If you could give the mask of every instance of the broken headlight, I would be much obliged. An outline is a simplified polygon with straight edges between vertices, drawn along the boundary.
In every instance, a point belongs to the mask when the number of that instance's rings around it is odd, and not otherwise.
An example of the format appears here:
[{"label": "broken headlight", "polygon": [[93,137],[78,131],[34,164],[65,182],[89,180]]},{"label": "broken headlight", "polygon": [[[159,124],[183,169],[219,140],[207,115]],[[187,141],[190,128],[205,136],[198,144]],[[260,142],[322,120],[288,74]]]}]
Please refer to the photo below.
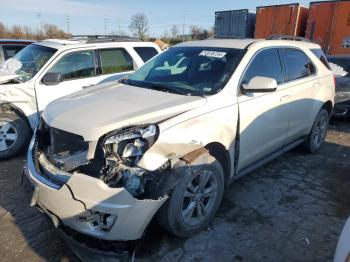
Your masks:
[{"label": "broken headlight", "polygon": [[106,154],[114,154],[119,157],[123,159],[134,158],[138,158],[142,156],[149,148],[155,141],[158,132],[157,130],[157,126],[152,124],[148,126],[142,127],[137,127],[128,129],[114,135],[108,136],[104,143],[105,147],[107,150]]},{"label": "broken headlight", "polygon": [[147,171],[137,167],[137,163],[148,149],[154,144],[158,134],[158,127],[154,124],[140,127],[135,127],[112,133],[108,136],[106,138],[103,143],[106,161],[106,165],[102,171],[102,176],[100,177],[107,185],[114,187],[123,186],[134,196],[139,196],[144,192],[145,180],[145,175],[147,175]]}]

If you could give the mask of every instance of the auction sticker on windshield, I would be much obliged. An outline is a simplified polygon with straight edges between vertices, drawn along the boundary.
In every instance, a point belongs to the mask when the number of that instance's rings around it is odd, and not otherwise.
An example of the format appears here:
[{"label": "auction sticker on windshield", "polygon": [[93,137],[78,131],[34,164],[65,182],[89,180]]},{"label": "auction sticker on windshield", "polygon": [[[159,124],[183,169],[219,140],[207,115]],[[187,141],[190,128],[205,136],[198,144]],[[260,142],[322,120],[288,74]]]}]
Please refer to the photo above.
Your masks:
[{"label": "auction sticker on windshield", "polygon": [[212,51],[203,50],[199,55],[200,56],[212,57],[217,58],[222,58],[227,54],[226,52]]}]

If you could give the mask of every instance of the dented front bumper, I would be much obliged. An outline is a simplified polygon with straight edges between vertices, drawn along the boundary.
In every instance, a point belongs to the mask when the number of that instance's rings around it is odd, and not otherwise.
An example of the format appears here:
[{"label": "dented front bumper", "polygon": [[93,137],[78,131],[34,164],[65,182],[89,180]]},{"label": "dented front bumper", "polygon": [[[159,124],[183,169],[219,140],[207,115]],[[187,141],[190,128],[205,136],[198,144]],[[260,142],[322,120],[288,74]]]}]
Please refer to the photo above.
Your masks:
[{"label": "dented front bumper", "polygon": [[[59,222],[68,227],[81,233],[101,239],[106,240],[120,241],[135,240],[140,238],[148,224],[162,204],[166,201],[167,197],[164,197],[157,200],[140,200],[133,197],[128,191],[123,188],[111,188],[99,179],[78,173],[73,174],[67,182],[61,186],[50,181],[37,170],[33,156],[34,141],[32,141],[28,152],[26,177],[34,187],[31,204],[46,212],[55,224]],[[109,216],[111,220],[108,227],[102,226],[98,223],[100,216]]]}]

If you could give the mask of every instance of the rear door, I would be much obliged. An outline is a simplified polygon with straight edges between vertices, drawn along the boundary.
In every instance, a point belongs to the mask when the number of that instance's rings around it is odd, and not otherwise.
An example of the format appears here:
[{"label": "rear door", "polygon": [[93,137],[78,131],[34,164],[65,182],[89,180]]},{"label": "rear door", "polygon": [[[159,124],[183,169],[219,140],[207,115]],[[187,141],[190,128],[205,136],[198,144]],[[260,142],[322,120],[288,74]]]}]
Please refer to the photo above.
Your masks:
[{"label": "rear door", "polygon": [[288,137],[288,141],[291,142],[309,133],[311,127],[315,119],[315,108],[320,108],[319,104],[323,101],[317,101],[317,94],[321,87],[317,74],[315,66],[308,57],[302,50],[294,48],[282,48],[281,52],[283,58],[286,74],[286,84],[290,89],[290,97],[288,105],[289,117],[290,125],[289,123]]},{"label": "rear door", "polygon": [[288,103],[290,89],[284,83],[283,71],[279,52],[277,48],[269,48],[258,52],[249,64],[243,76],[241,84],[248,84],[253,77],[259,76],[272,78],[277,81],[278,87],[276,91],[267,93],[250,93],[242,94],[238,97],[240,121],[240,153],[238,167],[238,171],[250,165],[282,147],[286,141],[288,133],[288,111],[285,104]]},{"label": "rear door", "polygon": [[98,50],[99,57],[98,55],[99,61],[99,73],[101,74],[99,79],[99,83],[103,83],[111,81],[115,81],[120,79],[128,75],[134,71],[137,67],[137,65],[127,50],[123,48],[107,48],[103,49]]}]

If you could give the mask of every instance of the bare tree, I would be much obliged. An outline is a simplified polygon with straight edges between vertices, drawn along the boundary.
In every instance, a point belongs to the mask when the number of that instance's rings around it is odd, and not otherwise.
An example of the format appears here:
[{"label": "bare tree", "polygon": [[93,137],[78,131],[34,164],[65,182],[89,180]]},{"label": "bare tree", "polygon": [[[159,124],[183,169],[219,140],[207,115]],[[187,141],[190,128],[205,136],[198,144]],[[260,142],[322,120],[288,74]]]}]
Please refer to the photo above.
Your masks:
[{"label": "bare tree", "polygon": [[146,38],[146,36],[149,30],[148,20],[145,14],[141,13],[140,13],[133,15],[130,19],[129,29],[134,35],[139,37],[141,40],[145,40]]},{"label": "bare tree", "polygon": [[171,26],[170,30],[172,37],[173,38],[177,38],[179,33],[179,29],[177,25],[175,24]]},{"label": "bare tree", "polygon": [[49,24],[44,24],[42,27],[35,30],[26,25],[14,25],[10,27],[6,26],[0,22],[0,38],[11,38],[18,39],[22,38],[29,39],[41,40],[49,38],[56,38],[63,39],[68,37],[69,35],[55,25]]},{"label": "bare tree", "polygon": [[0,22],[0,38],[5,38],[7,34],[6,33],[6,29],[3,23]]}]

